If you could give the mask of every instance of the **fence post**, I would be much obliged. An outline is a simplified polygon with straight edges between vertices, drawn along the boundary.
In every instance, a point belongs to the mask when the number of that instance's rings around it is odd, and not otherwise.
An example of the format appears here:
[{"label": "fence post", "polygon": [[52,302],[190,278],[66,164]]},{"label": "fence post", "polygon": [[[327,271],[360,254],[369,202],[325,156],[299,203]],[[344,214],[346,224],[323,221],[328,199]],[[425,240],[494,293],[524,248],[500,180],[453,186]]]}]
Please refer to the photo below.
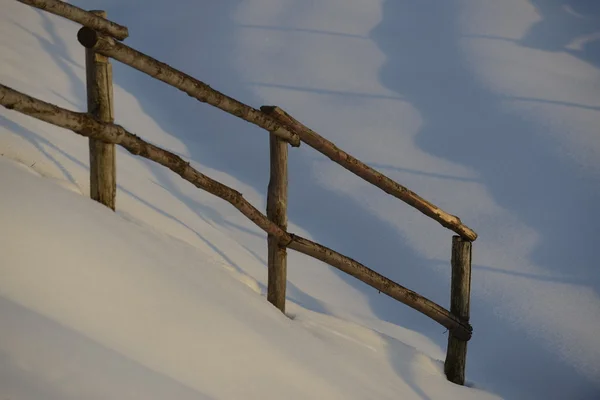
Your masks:
[{"label": "fence post", "polygon": [[[453,236],[452,243],[452,250],[451,263],[452,267],[451,288],[451,303],[450,312],[462,320],[469,323],[470,311],[471,258],[472,243],[463,239],[459,236]],[[448,380],[460,385],[464,385],[465,379],[466,360],[467,350],[467,341],[461,340],[454,336],[451,330],[448,339],[448,344],[444,370]]]},{"label": "fence post", "polygon": [[[110,123],[114,122],[112,73],[112,67],[108,58],[91,50],[86,48],[86,68],[87,102],[88,113],[100,121]],[[115,145],[89,138],[90,162],[90,197],[115,211],[116,187],[116,158]],[[98,16],[106,18],[106,11],[90,11]]]},{"label": "fence post", "polygon": [[[267,206],[267,217],[282,229],[287,232],[287,198],[288,176],[288,150],[287,143],[272,133],[269,134],[270,148],[270,179],[268,187]],[[268,280],[267,297],[268,301],[285,313],[287,262],[287,252],[286,248],[280,245],[277,238],[268,234]]]}]

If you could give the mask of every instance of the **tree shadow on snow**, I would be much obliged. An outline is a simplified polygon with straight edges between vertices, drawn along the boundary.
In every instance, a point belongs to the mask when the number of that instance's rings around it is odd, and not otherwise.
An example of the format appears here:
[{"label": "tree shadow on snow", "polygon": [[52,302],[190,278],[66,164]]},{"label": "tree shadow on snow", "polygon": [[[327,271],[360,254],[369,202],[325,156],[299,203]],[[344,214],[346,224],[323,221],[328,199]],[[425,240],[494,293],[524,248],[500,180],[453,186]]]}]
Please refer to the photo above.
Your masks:
[{"label": "tree shadow on snow", "polygon": [[[521,221],[541,235],[541,239],[531,256],[532,261],[546,269],[556,282],[590,287],[600,294],[600,281],[590,239],[600,236],[594,210],[600,199],[596,180],[565,160],[557,158],[549,144],[542,127],[502,110],[503,97],[496,95],[477,83],[464,59],[459,43],[461,35],[457,23],[461,6],[460,2],[451,0],[443,2],[388,0],[384,3],[383,20],[370,34],[388,59],[379,74],[382,84],[402,96],[418,110],[425,122],[416,139],[419,147],[428,153],[470,167],[477,172],[497,203],[517,216]],[[580,375],[554,353],[549,352],[535,339],[508,322],[492,315],[493,305],[480,297],[472,300],[472,321],[476,328],[469,349],[468,377],[481,382],[508,398],[514,398],[515,393],[532,393],[550,385],[558,397],[586,396],[598,392],[597,384]],[[532,27],[524,43],[541,48],[543,44],[556,47],[569,40],[542,43],[549,27]],[[473,285],[477,285],[478,273],[497,273],[495,266],[480,266],[474,265]],[[548,280],[547,277],[527,276],[506,272],[522,279]],[[475,227],[482,238],[486,235],[486,226]],[[582,240],[568,239],[575,236]]]},{"label": "tree shadow on snow", "polygon": [[541,19],[532,25],[520,41],[521,45],[546,51],[561,51],[566,52],[600,69],[600,2],[593,0],[529,0],[536,10]]}]

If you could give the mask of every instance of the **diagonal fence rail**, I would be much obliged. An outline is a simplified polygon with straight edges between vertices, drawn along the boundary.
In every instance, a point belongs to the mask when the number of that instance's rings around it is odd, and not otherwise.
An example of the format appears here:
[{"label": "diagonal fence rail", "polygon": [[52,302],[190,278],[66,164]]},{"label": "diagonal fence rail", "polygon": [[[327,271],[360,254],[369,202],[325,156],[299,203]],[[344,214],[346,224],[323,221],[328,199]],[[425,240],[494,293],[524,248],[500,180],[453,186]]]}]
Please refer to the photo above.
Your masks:
[{"label": "diagonal fence rail", "polygon": [[468,240],[473,241],[478,237],[475,232],[463,224],[459,218],[444,211],[403,186],[340,149],[329,141],[303,125],[277,107],[262,106],[262,113],[214,90],[204,83],[164,63],[158,61],[107,36],[102,35],[85,26],[78,32],[78,39],[83,46],[105,56],[119,61],[181,90],[200,101],[205,102],[257,125],[289,142],[293,145],[300,145],[300,140],[370,183],[414,207],[426,215]]},{"label": "diagonal fence rail", "polygon": [[[98,195],[94,199],[115,210],[114,200],[116,168],[114,158],[107,157],[105,153],[114,154],[114,145],[120,145],[130,152],[163,165],[194,185],[228,202],[268,234],[268,300],[283,312],[285,308],[286,276],[286,249],[292,249],[317,259],[334,267],[420,312],[447,328],[449,333],[445,372],[450,381],[464,385],[467,343],[473,332],[469,320],[472,243],[478,236],[457,217],[448,213],[347,153],[276,106],[266,106],[256,109],[218,91],[201,81],[120,42],[128,36],[127,28],[106,19],[104,11],[86,11],[58,0],[16,0],[22,3],[47,11],[79,23],[84,26],[78,33],[78,40],[86,49],[86,65],[88,80],[88,113],[80,113],[68,110],[32,97],[0,84],[0,104],[5,107],[72,131],[90,139],[91,186],[97,185]],[[287,146],[297,147],[303,142],[378,188],[412,206],[457,234],[452,240],[451,311],[404,287],[356,261],[320,244],[287,232]],[[267,196],[267,216],[244,199],[241,193],[203,174],[177,155],[149,143],[113,122],[112,97],[112,78],[109,58],[117,60],[185,92],[190,96],[267,130],[270,134],[271,174]],[[102,196],[103,190],[111,195]],[[96,175],[110,178],[98,179]]]},{"label": "diagonal fence rail", "polygon": [[128,28],[115,23],[106,19],[105,16],[100,16],[59,0],[16,0],[22,3],[73,21],[95,30],[109,35],[119,40],[123,40],[129,36]]},{"label": "diagonal fence rail", "polygon": [[175,154],[147,142],[118,125],[98,121],[85,113],[80,113],[68,110],[32,97],[0,84],[0,104],[7,108],[72,131],[81,135],[108,143],[118,144],[133,154],[156,162],[170,169],[195,186],[227,201],[268,234],[276,238],[279,244],[320,260],[341,270],[355,277],[386,294],[421,312],[455,333],[465,340],[470,338],[471,328],[447,310],[417,293],[405,288],[352,259],[308,239],[286,232],[243,198],[242,194],[227,186],[216,181],[201,173],[180,157]]}]

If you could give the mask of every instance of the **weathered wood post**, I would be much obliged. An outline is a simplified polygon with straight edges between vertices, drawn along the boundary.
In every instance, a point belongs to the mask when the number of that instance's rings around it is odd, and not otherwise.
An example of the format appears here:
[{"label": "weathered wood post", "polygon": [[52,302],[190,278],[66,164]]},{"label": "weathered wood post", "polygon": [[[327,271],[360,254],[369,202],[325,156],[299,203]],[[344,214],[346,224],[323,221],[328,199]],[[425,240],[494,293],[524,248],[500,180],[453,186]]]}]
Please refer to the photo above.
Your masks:
[{"label": "weathered wood post", "polygon": [[[272,133],[270,133],[270,179],[268,187],[267,206],[267,217],[284,231],[287,231],[287,198],[288,176],[288,150],[287,143]],[[268,281],[267,298],[272,304],[285,313],[286,286],[287,272],[287,251],[285,247],[280,245],[278,239],[272,235],[268,235]]]},{"label": "weathered wood post", "polygon": [[[100,121],[110,123],[114,122],[112,73],[112,67],[108,58],[86,47],[86,65],[87,99],[88,113]],[[90,197],[115,211],[116,187],[116,158],[115,145],[89,138],[90,160]],[[106,17],[106,11],[90,11],[101,17]]]},{"label": "weathered wood post", "polygon": [[[468,323],[470,315],[470,295],[471,273],[471,261],[472,243],[458,236],[453,236],[451,263],[452,267],[451,286],[451,304],[450,311],[462,321]],[[467,341],[458,339],[450,330],[448,341],[447,353],[444,368],[448,380],[457,384],[464,385],[465,379],[466,360],[467,350]]]}]

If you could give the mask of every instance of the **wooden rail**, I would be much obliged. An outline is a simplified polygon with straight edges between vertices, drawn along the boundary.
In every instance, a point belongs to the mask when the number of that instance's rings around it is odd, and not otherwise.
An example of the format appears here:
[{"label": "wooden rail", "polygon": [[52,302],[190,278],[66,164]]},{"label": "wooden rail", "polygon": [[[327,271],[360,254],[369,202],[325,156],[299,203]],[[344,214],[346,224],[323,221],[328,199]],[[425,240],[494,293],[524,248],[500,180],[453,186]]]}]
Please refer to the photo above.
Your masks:
[{"label": "wooden rail", "polygon": [[26,95],[8,87],[0,84],[0,103],[6,108],[11,109],[63,128],[68,129],[83,136],[120,145],[131,153],[154,161],[170,169],[196,186],[229,202],[253,222],[266,232],[279,238],[284,242],[290,242],[292,237],[276,225],[244,199],[240,193],[202,174],[190,166],[190,164],[171,152],[166,151],[143,140],[118,125],[102,122],[90,117],[85,113],[74,112]]},{"label": "wooden rail", "polygon": [[297,134],[302,141],[337,163],[373,185],[412,206],[439,223],[443,226],[454,231],[471,242],[477,238],[477,234],[461,222],[459,218],[447,213],[410,190],[377,171],[339,148],[331,142],[302,124],[278,107],[274,106],[262,106],[261,110],[270,115],[283,124],[291,131]]},{"label": "wooden rail", "polygon": [[80,8],[58,0],[16,0],[22,3],[73,21],[82,25],[111,36],[117,39],[122,40],[129,36],[128,29],[125,27],[108,20],[91,12],[86,11]]},{"label": "wooden rail", "polygon": [[[264,106],[262,116],[258,116],[259,111],[246,106],[211,88],[206,84],[119,42],[107,36],[103,36],[92,30],[84,27],[78,32],[78,38],[81,44],[96,52],[115,59],[182,90],[191,96],[203,101],[264,128],[295,145],[302,141],[367,181],[412,206],[468,240],[473,241],[478,237],[475,232],[463,224],[459,218],[447,213],[418,195],[338,148],[334,144],[303,125],[277,107]],[[270,117],[265,120],[265,115]]]},{"label": "wooden rail", "polygon": [[207,103],[239,118],[243,119],[272,133],[287,141],[293,146],[300,146],[300,141],[297,135],[288,131],[283,125],[260,111],[240,102],[213,89],[208,85],[170,66],[125,45],[108,36],[104,36],[89,28],[83,27],[78,33],[78,40],[85,47],[105,56],[110,57],[134,68],[168,84],[203,102]]},{"label": "wooden rail", "polygon": [[[258,110],[221,93],[202,82],[168,65],[116,41],[128,36],[127,28],[107,20],[103,11],[86,11],[58,0],[16,0],[77,22],[84,26],[78,33],[78,40],[86,49],[86,63],[88,90],[88,113],[77,113],[42,101],[0,84],[0,102],[3,106],[75,132],[90,139],[91,183],[91,196],[114,210],[115,206],[116,180],[114,148],[116,143],[134,154],[152,160],[170,169],[194,185],[230,203],[268,235],[268,300],[284,313],[285,307],[287,257],[285,248],[290,248],[329,264],[433,319],[449,330],[447,354],[444,368],[448,380],[464,385],[467,343],[472,333],[469,317],[471,258],[472,243],[478,236],[457,217],[446,212],[342,150],[276,106],[264,106]],[[366,181],[405,202],[459,235],[453,237],[452,252],[451,311],[447,310],[428,299],[390,280],[356,261],[320,244],[287,232],[287,144],[297,147],[302,141]],[[183,91],[193,97],[269,131],[271,176],[267,199],[267,215],[263,214],[242,197],[241,193],[201,173],[180,157],[145,141],[114,123],[111,70],[108,58],[113,58]]]},{"label": "wooden rail", "polygon": [[146,142],[118,125],[98,121],[84,113],[77,113],[37,99],[0,84],[0,104],[5,107],[70,130],[84,136],[120,145],[131,153],[156,162],[170,169],[195,186],[227,201],[268,234],[276,238],[279,244],[316,258],[349,274],[380,291],[396,299],[430,317],[466,341],[470,338],[472,329],[447,310],[426,298],[388,279],[359,263],[324,246],[299,236],[288,233],[255,208],[237,191],[206,176],[195,169],[187,162],[175,154]]}]

